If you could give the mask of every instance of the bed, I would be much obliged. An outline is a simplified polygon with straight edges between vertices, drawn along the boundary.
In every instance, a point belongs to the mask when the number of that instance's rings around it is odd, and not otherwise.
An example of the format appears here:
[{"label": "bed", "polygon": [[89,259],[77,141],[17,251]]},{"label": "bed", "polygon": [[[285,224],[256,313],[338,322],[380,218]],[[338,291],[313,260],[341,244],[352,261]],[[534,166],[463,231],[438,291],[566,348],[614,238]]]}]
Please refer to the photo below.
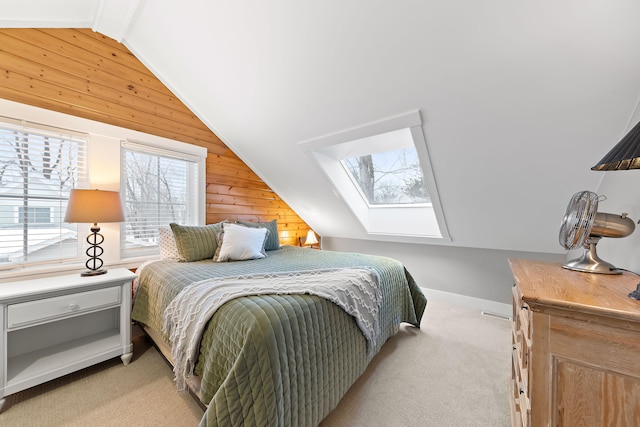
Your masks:
[{"label": "bed", "polygon": [[[256,278],[267,273],[273,279],[292,272],[305,274],[316,270],[365,269],[375,276],[380,292],[379,309],[374,339],[367,337],[354,315],[329,299],[310,293],[269,293],[237,296],[220,305],[207,321],[197,339],[198,347],[192,376],[188,378],[189,388],[206,407],[201,426],[218,426],[263,425],[268,426],[316,426],[333,410],[388,338],[397,332],[401,321],[418,327],[427,302],[420,289],[401,263],[391,258],[353,253],[344,253],[281,245],[273,241],[262,252],[265,257],[229,262],[216,262],[211,257],[187,262],[170,257],[144,264],[139,270],[132,319],[140,323],[172,362],[171,341],[163,316],[172,303],[189,285],[240,277]],[[217,230],[217,253],[222,244],[221,225]]]}]

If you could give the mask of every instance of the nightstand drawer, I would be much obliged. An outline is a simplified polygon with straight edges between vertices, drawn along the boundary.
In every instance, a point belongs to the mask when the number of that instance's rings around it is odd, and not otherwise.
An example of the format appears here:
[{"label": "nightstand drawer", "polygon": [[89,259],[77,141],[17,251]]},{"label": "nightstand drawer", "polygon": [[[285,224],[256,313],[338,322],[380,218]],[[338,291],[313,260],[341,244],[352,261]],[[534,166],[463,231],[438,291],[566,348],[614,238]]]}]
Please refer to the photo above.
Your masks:
[{"label": "nightstand drawer", "polygon": [[45,320],[65,317],[71,314],[84,312],[101,307],[112,305],[120,303],[121,286],[72,294],[9,305],[7,308],[7,328],[13,328]]}]

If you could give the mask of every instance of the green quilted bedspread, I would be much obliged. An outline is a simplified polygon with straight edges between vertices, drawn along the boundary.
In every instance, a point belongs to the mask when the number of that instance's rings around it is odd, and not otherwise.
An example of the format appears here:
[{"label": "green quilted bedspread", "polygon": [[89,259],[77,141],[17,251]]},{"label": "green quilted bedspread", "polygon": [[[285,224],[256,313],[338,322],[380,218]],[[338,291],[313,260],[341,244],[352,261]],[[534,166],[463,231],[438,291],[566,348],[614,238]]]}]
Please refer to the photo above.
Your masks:
[{"label": "green quilted bedspread", "polygon": [[167,260],[155,262],[140,272],[138,289],[132,314],[133,319],[162,332],[162,313],[171,300],[186,286],[196,281],[214,277],[226,277],[265,272],[278,272],[319,268],[368,266],[378,273],[382,295],[382,309],[380,315],[380,332],[375,350],[368,355],[366,340],[354,319],[335,304],[313,295],[269,295],[242,297],[227,302],[214,314],[203,334],[195,374],[201,377],[200,398],[208,407],[201,422],[201,426],[316,426],[331,411],[365,369],[371,359],[389,337],[397,332],[400,322],[406,322],[418,326],[427,302],[420,289],[401,263],[391,258],[352,253],[344,253],[286,246],[278,250],[268,251],[265,259],[238,262],[218,263],[203,261],[184,263]]}]

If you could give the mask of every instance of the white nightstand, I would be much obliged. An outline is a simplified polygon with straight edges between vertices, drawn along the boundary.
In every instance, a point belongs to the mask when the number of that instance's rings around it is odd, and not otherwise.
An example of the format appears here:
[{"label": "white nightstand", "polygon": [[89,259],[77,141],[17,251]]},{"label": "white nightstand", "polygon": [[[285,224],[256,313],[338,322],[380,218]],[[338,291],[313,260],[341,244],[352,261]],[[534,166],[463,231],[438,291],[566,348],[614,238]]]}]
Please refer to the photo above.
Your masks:
[{"label": "white nightstand", "polygon": [[82,277],[78,274],[6,283],[0,285],[0,411],[6,396],[120,355],[125,366],[130,362],[132,354],[131,329],[131,284],[136,275],[125,268],[110,269],[106,274],[90,277]]}]

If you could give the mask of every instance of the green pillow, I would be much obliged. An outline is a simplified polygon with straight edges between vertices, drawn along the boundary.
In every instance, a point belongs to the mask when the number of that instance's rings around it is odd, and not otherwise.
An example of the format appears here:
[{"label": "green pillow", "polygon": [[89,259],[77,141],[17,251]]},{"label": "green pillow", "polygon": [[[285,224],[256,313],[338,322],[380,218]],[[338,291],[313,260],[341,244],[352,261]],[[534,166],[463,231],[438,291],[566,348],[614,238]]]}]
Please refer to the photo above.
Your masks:
[{"label": "green pillow", "polygon": [[236,223],[250,227],[259,228],[265,228],[269,231],[267,237],[265,245],[265,250],[273,250],[280,249],[279,237],[278,232],[277,219],[267,222],[253,222],[237,220]]},{"label": "green pillow", "polygon": [[181,261],[190,262],[206,259],[212,259],[215,254],[217,247],[217,235],[221,229],[221,223],[211,224],[203,226],[185,226],[174,223],[169,224],[172,229],[178,250],[181,257]]}]

